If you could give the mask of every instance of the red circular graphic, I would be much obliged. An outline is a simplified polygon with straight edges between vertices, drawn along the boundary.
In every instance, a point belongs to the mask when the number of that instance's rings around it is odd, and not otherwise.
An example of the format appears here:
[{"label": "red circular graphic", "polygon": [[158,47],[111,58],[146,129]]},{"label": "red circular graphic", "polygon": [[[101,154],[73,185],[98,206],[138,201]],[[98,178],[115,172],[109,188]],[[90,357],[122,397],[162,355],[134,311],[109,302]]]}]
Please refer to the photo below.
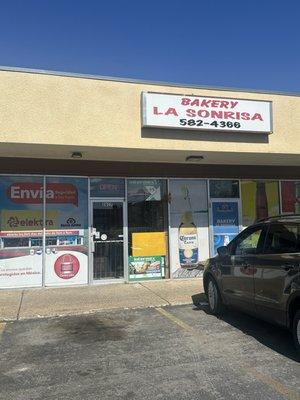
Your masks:
[{"label": "red circular graphic", "polygon": [[68,279],[72,278],[78,273],[80,265],[79,261],[76,257],[71,254],[64,254],[57,258],[54,265],[54,269],[57,276],[63,279]]}]

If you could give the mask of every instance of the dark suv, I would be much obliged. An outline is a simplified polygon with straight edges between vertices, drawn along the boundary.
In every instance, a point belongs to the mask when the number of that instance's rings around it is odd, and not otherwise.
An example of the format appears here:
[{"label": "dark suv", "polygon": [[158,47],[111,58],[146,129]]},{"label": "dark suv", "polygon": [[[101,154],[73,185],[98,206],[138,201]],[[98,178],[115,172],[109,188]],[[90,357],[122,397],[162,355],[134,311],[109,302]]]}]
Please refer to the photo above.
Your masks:
[{"label": "dark suv", "polygon": [[300,352],[300,215],[273,217],[260,221],[244,230],[227,245],[218,248],[218,255],[208,260],[205,267],[203,279],[205,292],[207,296],[210,309],[213,314],[219,314],[225,305],[230,305],[292,330],[297,350]]}]

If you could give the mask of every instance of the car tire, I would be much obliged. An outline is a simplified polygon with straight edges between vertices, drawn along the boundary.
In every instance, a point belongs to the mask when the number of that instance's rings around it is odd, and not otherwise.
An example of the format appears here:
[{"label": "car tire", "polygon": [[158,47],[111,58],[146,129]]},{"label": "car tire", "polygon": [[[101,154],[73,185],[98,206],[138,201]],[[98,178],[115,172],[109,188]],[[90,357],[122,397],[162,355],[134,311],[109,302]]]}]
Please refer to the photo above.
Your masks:
[{"label": "car tire", "polygon": [[215,281],[212,277],[209,277],[207,283],[207,298],[210,312],[215,315],[220,315],[223,311],[223,305],[219,290]]},{"label": "car tire", "polygon": [[300,310],[298,310],[295,315],[293,321],[293,334],[296,350],[297,350],[299,355],[300,355]]}]

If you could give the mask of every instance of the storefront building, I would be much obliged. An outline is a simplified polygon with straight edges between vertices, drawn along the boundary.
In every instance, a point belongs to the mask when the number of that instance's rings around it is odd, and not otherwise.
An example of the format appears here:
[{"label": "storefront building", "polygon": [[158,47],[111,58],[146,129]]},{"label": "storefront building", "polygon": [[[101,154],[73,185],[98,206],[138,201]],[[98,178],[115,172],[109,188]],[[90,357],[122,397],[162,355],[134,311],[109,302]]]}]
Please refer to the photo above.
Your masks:
[{"label": "storefront building", "polygon": [[160,279],[197,278],[202,271],[192,268],[214,254],[218,247],[227,243],[240,231],[257,220],[279,214],[300,213],[300,97],[294,94],[256,92],[120,80],[108,78],[5,68],[0,73],[0,288],[59,286]]}]

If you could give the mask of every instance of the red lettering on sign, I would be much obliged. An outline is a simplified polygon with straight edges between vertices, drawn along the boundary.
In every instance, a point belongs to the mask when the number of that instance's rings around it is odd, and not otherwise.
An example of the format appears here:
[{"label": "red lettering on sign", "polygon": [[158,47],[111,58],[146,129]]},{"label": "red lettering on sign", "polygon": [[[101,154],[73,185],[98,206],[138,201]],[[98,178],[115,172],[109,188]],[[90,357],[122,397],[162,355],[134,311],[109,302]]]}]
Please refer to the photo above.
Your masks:
[{"label": "red lettering on sign", "polygon": [[262,121],[263,121],[263,119],[261,115],[262,114],[256,113],[255,113],[251,119],[251,120],[255,120],[258,119]]},{"label": "red lettering on sign", "polygon": [[199,99],[195,99],[189,104],[192,106],[198,106],[199,108]]},{"label": "red lettering on sign", "polygon": [[223,115],[223,111],[219,111],[213,110],[211,112],[211,118],[217,118],[222,119]]},{"label": "red lettering on sign", "polygon": [[229,107],[229,102],[224,100],[220,101],[220,108],[227,108],[225,109],[229,108],[228,105]]},{"label": "red lettering on sign", "polygon": [[196,115],[196,111],[192,109],[187,109],[186,112],[186,116],[191,117],[195,117]]},{"label": "red lettering on sign", "polygon": [[178,115],[175,108],[169,108],[165,113],[165,115],[171,115],[169,114],[173,115],[178,116]]},{"label": "red lettering on sign", "polygon": [[204,99],[203,101],[202,99],[201,106],[204,107],[210,107],[210,104],[211,100],[208,100]]},{"label": "red lettering on sign", "polygon": [[158,111],[158,107],[153,107],[153,114],[158,115],[162,115],[163,113]]},{"label": "red lettering on sign", "polygon": [[236,114],[233,112],[229,112],[225,111],[224,114],[224,119],[235,119],[234,115]]},{"label": "red lettering on sign", "polygon": [[209,116],[210,114],[208,110],[205,110],[203,109],[198,111],[198,116],[204,118],[210,117]]},{"label": "red lettering on sign", "polygon": [[181,105],[186,105],[184,106],[190,105],[190,101],[192,101],[188,98],[182,98],[181,103]]},{"label": "red lettering on sign", "polygon": [[220,101],[218,100],[212,100],[211,105],[211,107],[216,107],[214,108],[219,107],[219,105]]},{"label": "red lettering on sign", "polygon": [[242,112],[241,115],[242,116],[241,119],[246,120],[250,120],[250,114],[247,112]]}]

